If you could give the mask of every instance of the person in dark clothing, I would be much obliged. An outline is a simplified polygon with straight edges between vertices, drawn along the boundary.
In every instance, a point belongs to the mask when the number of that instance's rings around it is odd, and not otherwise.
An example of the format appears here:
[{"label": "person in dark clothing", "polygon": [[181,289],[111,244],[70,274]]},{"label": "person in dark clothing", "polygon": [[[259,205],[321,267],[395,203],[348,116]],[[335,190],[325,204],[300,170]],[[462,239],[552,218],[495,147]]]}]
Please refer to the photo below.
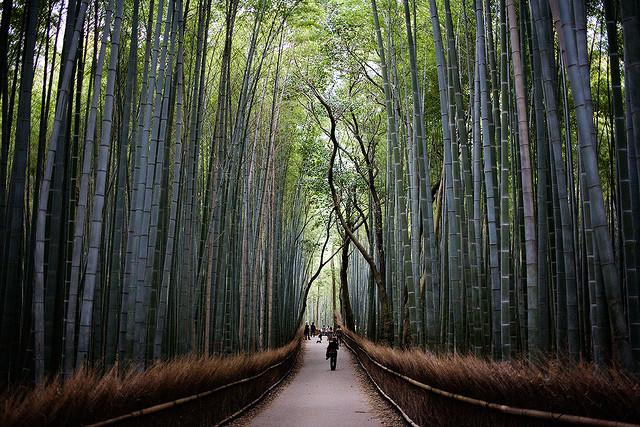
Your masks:
[{"label": "person in dark clothing", "polygon": [[335,371],[336,367],[337,357],[337,352],[339,347],[336,338],[332,339],[334,340],[330,340],[329,344],[326,351],[326,359],[330,359],[330,367],[332,371]]},{"label": "person in dark clothing", "polygon": [[315,338],[316,332],[316,327],[314,322],[312,322],[311,327],[311,336],[314,336]]},{"label": "person in dark clothing", "polygon": [[310,340],[310,328],[308,322],[306,322],[304,330],[304,339],[306,340]]},{"label": "person in dark clothing", "polygon": [[333,339],[334,334],[333,327],[329,327],[326,331],[326,334],[324,334],[328,337],[329,341],[332,341]]},{"label": "person in dark clothing", "polygon": [[339,347],[341,343],[343,338],[343,332],[340,326],[336,326],[335,332],[335,336],[338,343],[338,345]]}]

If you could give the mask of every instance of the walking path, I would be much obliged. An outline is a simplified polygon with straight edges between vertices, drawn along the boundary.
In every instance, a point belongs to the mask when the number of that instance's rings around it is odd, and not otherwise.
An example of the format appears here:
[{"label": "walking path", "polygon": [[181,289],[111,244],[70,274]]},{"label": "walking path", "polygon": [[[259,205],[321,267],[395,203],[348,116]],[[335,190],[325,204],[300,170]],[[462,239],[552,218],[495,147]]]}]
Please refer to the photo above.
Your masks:
[{"label": "walking path", "polygon": [[367,394],[356,374],[353,357],[348,349],[343,345],[339,350],[336,371],[330,371],[329,361],[325,360],[326,338],[321,345],[314,338],[309,341],[304,341],[302,365],[295,376],[276,397],[251,420],[248,425],[264,427],[277,426],[281,427],[292,426],[300,427],[311,426],[369,426],[378,427],[383,426],[369,400]]}]

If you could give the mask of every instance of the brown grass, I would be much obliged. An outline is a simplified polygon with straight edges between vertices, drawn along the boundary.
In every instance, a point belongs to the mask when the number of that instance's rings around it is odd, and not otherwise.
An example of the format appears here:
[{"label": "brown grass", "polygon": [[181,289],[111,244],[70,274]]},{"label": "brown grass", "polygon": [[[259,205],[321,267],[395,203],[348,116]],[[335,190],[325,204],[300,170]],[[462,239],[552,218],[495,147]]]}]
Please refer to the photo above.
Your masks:
[{"label": "brown grass", "polygon": [[[213,389],[219,386],[254,375],[283,360],[300,346],[300,339],[295,339],[282,348],[251,355],[239,355],[225,358],[213,357],[208,358],[189,356],[165,362],[159,362],[142,372],[129,371],[119,376],[115,368],[103,376],[87,369],[80,370],[65,383],[59,378],[29,390],[24,389],[6,391],[0,398],[0,426],[70,426],[87,424],[129,413],[133,411]],[[291,358],[287,362],[254,381],[238,385],[192,403],[153,415],[135,419],[129,425],[156,425],[161,420],[162,425],[201,424],[212,424],[230,415],[259,396],[261,392],[274,383],[288,370],[295,358]]]},{"label": "brown grass", "polygon": [[[637,378],[618,370],[613,369],[602,371],[587,363],[571,364],[554,360],[549,360],[535,364],[525,360],[502,362],[489,361],[472,356],[449,355],[437,356],[418,350],[398,350],[374,344],[350,333],[348,334],[370,355],[380,363],[389,368],[425,384],[450,392],[486,401],[515,407],[634,423],[640,422],[640,383]],[[432,394],[382,370],[368,360],[362,353],[358,355],[381,388],[394,399],[411,418],[420,425],[550,425],[548,421],[544,422],[501,414],[494,411]]]}]

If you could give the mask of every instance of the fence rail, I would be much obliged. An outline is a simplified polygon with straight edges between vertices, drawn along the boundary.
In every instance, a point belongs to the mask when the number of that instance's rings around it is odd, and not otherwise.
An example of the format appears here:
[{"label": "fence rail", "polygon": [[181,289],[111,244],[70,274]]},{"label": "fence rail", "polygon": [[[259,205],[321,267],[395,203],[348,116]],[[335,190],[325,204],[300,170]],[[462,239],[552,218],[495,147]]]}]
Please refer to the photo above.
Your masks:
[{"label": "fence rail", "polygon": [[[360,353],[364,354],[370,362],[380,369],[418,388],[437,395],[460,402],[514,416],[553,422],[577,425],[605,427],[640,427],[640,424],[636,424],[560,413],[514,407],[482,400],[446,391],[423,383],[395,371],[379,362],[365,351],[353,338],[345,333],[345,344],[355,355],[363,369],[374,385],[392,405],[396,407],[407,422],[413,426],[418,426],[393,398],[387,395],[373,377],[361,359]],[[357,347],[358,352],[352,346]]]},{"label": "fence rail", "polygon": [[[295,349],[281,361],[266,368],[262,371],[254,375],[222,385],[213,389],[171,401],[158,404],[142,409],[138,410],[116,417],[88,425],[87,427],[100,427],[113,425],[136,418],[152,414],[191,402],[195,401],[225,390],[237,385],[253,381],[263,376],[269,372],[283,365],[293,358],[297,357],[300,351],[300,344]],[[288,370],[273,384],[269,387],[259,396],[251,402],[229,416],[215,424],[215,426],[220,426],[234,419],[256,404],[285,379],[289,375],[295,365],[292,363]]]}]

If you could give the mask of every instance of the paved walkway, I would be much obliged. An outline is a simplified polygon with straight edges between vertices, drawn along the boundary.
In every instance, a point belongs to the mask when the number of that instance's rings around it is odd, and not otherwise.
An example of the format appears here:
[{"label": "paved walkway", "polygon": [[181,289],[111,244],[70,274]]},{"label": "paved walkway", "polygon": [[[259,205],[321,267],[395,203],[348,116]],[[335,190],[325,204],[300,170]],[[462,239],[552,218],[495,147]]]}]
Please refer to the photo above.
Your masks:
[{"label": "paved walkway", "polygon": [[324,359],[327,344],[326,337],[321,345],[314,339],[303,343],[304,348],[302,365],[295,376],[276,397],[273,401],[258,413],[248,425],[255,426],[294,426],[298,427],[313,426],[381,426],[355,372],[353,356],[344,345],[339,349],[336,371],[330,371],[329,361]]}]

